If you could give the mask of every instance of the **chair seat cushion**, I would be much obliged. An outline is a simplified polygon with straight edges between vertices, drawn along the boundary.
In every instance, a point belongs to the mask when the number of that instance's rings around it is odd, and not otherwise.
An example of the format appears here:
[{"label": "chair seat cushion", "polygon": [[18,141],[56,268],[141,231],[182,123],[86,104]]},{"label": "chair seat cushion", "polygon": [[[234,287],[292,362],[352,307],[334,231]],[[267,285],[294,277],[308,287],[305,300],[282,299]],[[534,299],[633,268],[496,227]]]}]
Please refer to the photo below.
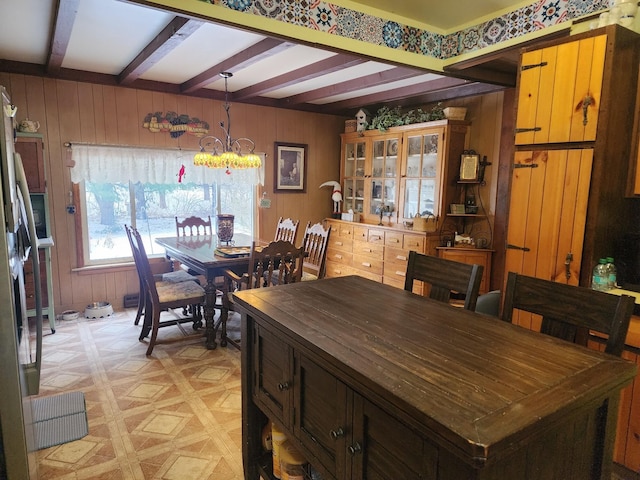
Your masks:
[{"label": "chair seat cushion", "polygon": [[187,282],[161,284],[156,286],[160,303],[166,303],[181,300],[189,299],[200,300],[205,293],[203,288],[194,281],[185,281]]},{"label": "chair seat cushion", "polygon": [[162,274],[162,281],[166,282],[177,283],[189,281],[195,281],[200,284],[200,280],[187,272],[183,270],[174,271]]},{"label": "chair seat cushion", "polygon": [[302,276],[302,281],[307,281],[316,280],[318,279],[317,275],[307,272],[303,271]]}]

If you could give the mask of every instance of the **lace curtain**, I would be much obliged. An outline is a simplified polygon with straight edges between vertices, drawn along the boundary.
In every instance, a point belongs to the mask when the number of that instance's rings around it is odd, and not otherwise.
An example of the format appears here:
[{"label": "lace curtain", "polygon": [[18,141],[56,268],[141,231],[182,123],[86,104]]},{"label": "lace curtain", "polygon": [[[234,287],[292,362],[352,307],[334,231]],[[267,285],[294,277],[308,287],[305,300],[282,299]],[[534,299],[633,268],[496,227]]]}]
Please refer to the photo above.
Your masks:
[{"label": "lace curtain", "polygon": [[97,183],[109,183],[136,182],[156,184],[170,184],[178,182],[178,175],[183,164],[185,168],[183,182],[202,184],[218,184],[231,183],[255,185],[264,185],[264,176],[265,154],[258,153],[262,159],[262,167],[258,169],[232,169],[230,174],[226,174],[226,169],[213,169],[205,167],[197,167],[193,165],[193,157],[198,151],[154,148],[94,145],[71,145],[71,157],[75,164],[71,171],[71,181],[75,183],[86,181]]}]

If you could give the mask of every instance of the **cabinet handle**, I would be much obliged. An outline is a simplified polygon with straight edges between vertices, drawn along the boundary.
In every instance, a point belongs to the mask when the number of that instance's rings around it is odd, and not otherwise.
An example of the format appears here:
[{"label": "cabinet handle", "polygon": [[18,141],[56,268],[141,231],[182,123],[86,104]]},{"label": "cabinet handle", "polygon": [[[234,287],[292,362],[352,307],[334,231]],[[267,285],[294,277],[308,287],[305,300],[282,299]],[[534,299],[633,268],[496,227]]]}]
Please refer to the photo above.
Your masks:
[{"label": "cabinet handle", "polygon": [[396,258],[397,260],[401,260],[406,261],[407,259],[407,257],[403,255],[397,255]]},{"label": "cabinet handle", "polygon": [[589,106],[594,105],[595,107],[595,99],[588,93],[578,104],[576,107],[576,111],[582,109],[583,117],[583,126],[586,126],[588,123],[588,110]]},{"label": "cabinet handle", "polygon": [[336,428],[338,429],[332,430],[331,429],[330,434],[331,438],[335,440],[339,438],[344,436],[345,432],[344,431],[341,427]]},{"label": "cabinet handle", "polygon": [[371,264],[367,262],[362,262],[362,266],[367,267],[371,267]]},{"label": "cabinet handle", "polygon": [[394,243],[399,243],[399,239],[392,238],[391,240],[390,238],[390,244],[391,242]]},{"label": "cabinet handle", "polygon": [[335,258],[340,259],[344,258],[341,256],[343,255],[335,255]]},{"label": "cabinet handle", "polygon": [[288,390],[290,386],[289,382],[285,381],[285,382],[278,383],[278,387],[277,385],[278,390],[282,392],[283,391]]},{"label": "cabinet handle", "polygon": [[565,263],[565,271],[566,269],[565,276],[568,281],[571,277],[570,265],[572,260],[573,260],[573,254],[569,251],[566,256]]},{"label": "cabinet handle", "polygon": [[354,455],[361,452],[363,450],[362,449],[361,445],[357,442],[356,443],[348,447],[348,450],[351,455]]},{"label": "cabinet handle", "polygon": [[404,277],[406,276],[406,272],[404,271],[396,271],[395,274],[399,276]]},{"label": "cabinet handle", "polygon": [[339,241],[336,241],[335,244],[339,246],[343,246],[343,242]]}]

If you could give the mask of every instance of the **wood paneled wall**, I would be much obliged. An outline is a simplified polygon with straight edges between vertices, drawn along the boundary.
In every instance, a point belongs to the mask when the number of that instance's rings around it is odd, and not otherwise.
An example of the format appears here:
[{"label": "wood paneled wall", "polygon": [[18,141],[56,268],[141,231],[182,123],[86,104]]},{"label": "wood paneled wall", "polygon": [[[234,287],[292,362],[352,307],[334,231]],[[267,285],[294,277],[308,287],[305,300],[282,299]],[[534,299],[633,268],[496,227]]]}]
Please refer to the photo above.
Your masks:
[{"label": "wood paneled wall", "polygon": [[[138,282],[133,266],[116,268],[76,269],[76,235],[74,217],[66,211],[71,190],[70,171],[66,164],[69,153],[64,142],[197,148],[197,138],[188,134],[173,140],[168,133],[153,133],[141,126],[144,116],[150,112],[174,111],[203,119],[209,123],[213,134],[219,134],[217,124],[226,118],[222,102],[179,95],[0,72],[0,84],[6,87],[14,104],[18,106],[18,121],[27,118],[39,121],[41,125],[39,132],[44,135],[52,231],[56,246],[52,249],[54,296],[57,313],[70,309],[82,312],[89,302],[108,300],[116,309],[121,308],[124,295],[137,292]],[[340,133],[344,130],[344,117],[233,103],[231,109],[233,137],[246,136],[256,141],[256,150],[267,154],[265,186],[260,188],[259,197],[264,191],[271,202],[271,209],[258,209],[258,236],[267,241],[273,237],[277,219],[281,216],[300,219],[302,225],[319,221],[332,213],[331,191],[318,186],[327,180],[339,180]],[[488,186],[483,192],[483,201],[492,214],[495,210],[495,195],[502,102],[502,93],[495,93],[449,103],[468,108],[467,119],[472,121],[468,145],[495,164],[487,171]],[[274,145],[276,141],[308,144],[307,194],[273,194],[274,174]]]},{"label": "wood paneled wall", "polygon": [[[40,131],[44,137],[52,232],[55,243],[52,253],[55,309],[58,313],[70,309],[82,312],[89,302],[108,300],[116,309],[121,308],[124,295],[138,291],[138,281],[134,268],[76,270],[76,236],[74,216],[66,212],[71,190],[70,170],[66,165],[68,153],[65,142],[197,148],[198,137],[184,135],[174,140],[167,132],[153,133],[141,126],[144,116],[150,112],[174,111],[203,119],[209,123],[211,134],[220,135],[218,123],[226,118],[221,101],[140,90],[13,74],[0,73],[0,85],[5,86],[18,109],[17,120],[27,118],[40,121]],[[260,239],[272,239],[279,215],[299,219],[302,223],[319,221],[332,214],[331,192],[318,186],[327,180],[339,180],[340,133],[344,130],[344,117],[333,116],[233,103],[231,107],[232,133],[234,137],[247,136],[256,141],[256,151],[267,153],[265,183],[259,190],[272,200],[271,209],[259,209],[258,226]],[[274,145],[276,141],[308,144],[307,193],[273,194],[273,173]]]}]

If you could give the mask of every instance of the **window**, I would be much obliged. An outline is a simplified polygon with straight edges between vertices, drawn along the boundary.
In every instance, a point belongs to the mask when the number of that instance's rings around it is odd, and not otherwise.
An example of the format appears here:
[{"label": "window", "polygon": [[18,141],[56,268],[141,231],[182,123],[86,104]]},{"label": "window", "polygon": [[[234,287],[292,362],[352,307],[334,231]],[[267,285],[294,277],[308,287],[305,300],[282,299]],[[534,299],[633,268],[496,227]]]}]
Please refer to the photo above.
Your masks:
[{"label": "window", "polygon": [[83,182],[80,187],[83,240],[83,253],[84,265],[94,265],[131,260],[131,252],[123,225],[128,224],[135,226],[140,232],[144,240],[146,252],[149,256],[165,254],[155,243],[154,238],[176,235],[175,217],[181,219],[193,215],[205,218],[211,216],[215,228],[215,216],[219,213],[230,213],[235,215],[234,231],[251,235],[253,231],[253,211],[255,187],[251,185],[176,183],[172,184],[126,183],[107,183]]},{"label": "window", "polygon": [[[131,261],[131,252],[123,224],[131,224],[139,230],[144,240],[146,252],[149,256],[161,256],[165,252],[157,246],[154,239],[163,236],[176,236],[175,217],[181,219],[192,215],[203,217],[211,216],[215,228],[216,215],[222,213],[235,215],[234,232],[253,235],[257,185],[263,183],[264,161],[261,169],[238,170],[227,176],[225,170],[193,166],[191,159],[195,153],[172,149],[85,145],[73,145],[70,156],[75,164],[70,171],[79,212],[76,216],[76,230],[82,232],[81,243],[78,247],[78,267]],[[177,179],[179,170],[185,170],[182,182]]]}]

